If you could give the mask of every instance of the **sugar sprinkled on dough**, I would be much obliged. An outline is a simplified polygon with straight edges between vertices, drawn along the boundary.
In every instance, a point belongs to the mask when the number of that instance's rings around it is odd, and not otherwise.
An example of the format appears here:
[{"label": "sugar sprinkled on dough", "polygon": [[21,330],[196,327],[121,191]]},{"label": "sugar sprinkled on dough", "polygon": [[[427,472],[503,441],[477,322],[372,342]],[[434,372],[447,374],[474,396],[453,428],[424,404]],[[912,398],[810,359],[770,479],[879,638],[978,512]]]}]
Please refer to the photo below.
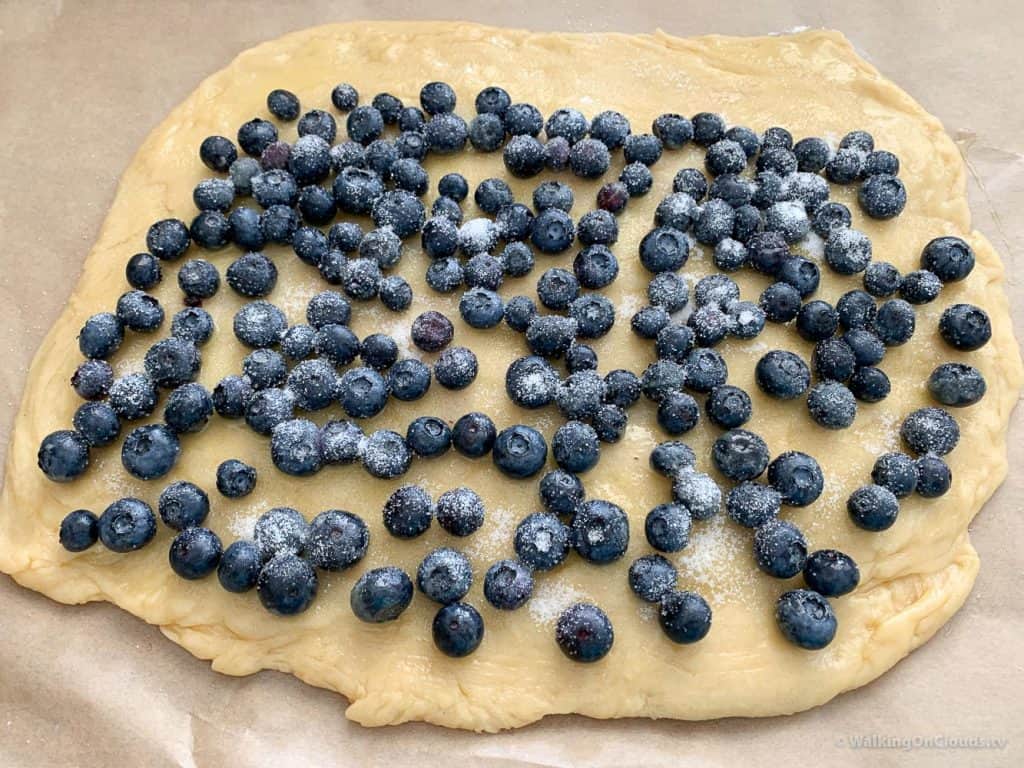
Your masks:
[{"label": "sugar sprinkled on dough", "polygon": [[733,564],[751,562],[750,542],[746,540],[746,532],[728,520],[726,515],[719,513],[709,520],[694,524],[689,544],[676,559],[681,578],[689,580],[704,588],[703,595],[713,606],[742,600],[753,584],[756,575],[754,567],[734,568]]},{"label": "sugar sprinkled on dough", "polygon": [[497,559],[511,554],[511,544],[513,532],[518,522],[517,514],[512,510],[504,507],[499,507],[492,510],[486,518],[483,526],[473,537],[472,543],[464,549],[466,554],[477,561]]},{"label": "sugar sprinkled on dough", "polygon": [[534,593],[527,605],[532,619],[539,624],[549,624],[555,621],[564,610],[573,604],[587,599],[586,593],[577,586],[567,581],[564,575],[552,576],[542,575],[537,581]]}]

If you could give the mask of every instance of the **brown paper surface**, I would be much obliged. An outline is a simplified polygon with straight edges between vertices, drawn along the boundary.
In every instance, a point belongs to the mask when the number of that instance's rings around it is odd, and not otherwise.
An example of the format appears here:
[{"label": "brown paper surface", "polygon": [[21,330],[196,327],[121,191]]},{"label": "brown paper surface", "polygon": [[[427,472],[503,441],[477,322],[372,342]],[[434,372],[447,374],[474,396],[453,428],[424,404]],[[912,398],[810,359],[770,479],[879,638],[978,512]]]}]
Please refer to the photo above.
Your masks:
[{"label": "brown paper surface", "polygon": [[[799,760],[828,765],[1021,765],[1024,761],[1024,604],[1020,599],[1024,529],[1024,409],[1017,408],[1010,428],[1010,477],[970,528],[982,561],[980,577],[964,608],[936,637],[877,681],[816,709],[793,717],[699,723],[552,717],[518,731],[484,736],[418,724],[370,730],[344,720],[345,699],[272,671],[241,679],[219,675],[139,620],[105,603],[74,607],[56,604],[0,575],[0,766],[342,766],[455,764],[516,766],[733,766],[741,760]],[[961,145],[968,165],[973,224],[988,235],[1007,263],[1018,339],[1024,334],[1024,121],[1019,98],[1024,89],[1023,13],[1012,3],[893,3],[882,0],[735,3],[589,2],[422,3],[261,0],[184,2],[62,2],[58,0],[6,0],[0,4],[0,311],[0,452],[4,451],[29,362],[46,330],[61,311],[113,195],[118,177],[145,135],[205,77],[248,46],[305,26],[359,18],[451,18],[550,30],[751,34],[785,31],[801,25],[840,28],[869,60],[938,116]],[[979,748],[979,740],[1002,741],[1003,747]]]}]

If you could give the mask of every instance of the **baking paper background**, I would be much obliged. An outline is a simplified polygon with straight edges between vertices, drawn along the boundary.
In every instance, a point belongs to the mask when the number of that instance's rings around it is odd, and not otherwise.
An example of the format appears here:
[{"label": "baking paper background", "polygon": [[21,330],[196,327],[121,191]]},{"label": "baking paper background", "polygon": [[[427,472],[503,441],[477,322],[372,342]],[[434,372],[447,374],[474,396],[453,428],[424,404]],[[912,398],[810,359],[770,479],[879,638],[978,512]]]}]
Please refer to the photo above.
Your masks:
[{"label": "baking paper background", "polygon": [[[829,765],[1021,765],[1024,761],[1024,606],[1020,598],[1024,559],[1024,409],[1018,407],[1010,429],[1010,477],[970,528],[982,561],[981,573],[965,608],[929,642],[874,683],[811,711],[787,718],[698,723],[553,717],[514,732],[483,736],[417,724],[369,730],[344,720],[345,699],[272,671],[241,679],[219,675],[141,621],[107,604],[60,606],[0,575],[0,766],[329,766],[460,764],[466,766],[728,766],[786,755]],[[1024,335],[1024,168],[1024,45],[1019,41],[1024,15],[1013,3],[894,3],[883,0],[736,3],[560,2],[295,2],[276,0],[177,2],[80,2],[0,0],[0,427],[0,456],[5,450],[28,365],[45,332],[61,311],[113,196],[117,180],[145,135],[206,76],[255,43],[314,24],[362,18],[451,18],[545,30],[754,34],[823,26],[841,29],[870,61],[940,118],[966,154],[974,226],[986,233],[1006,261],[1018,339]],[[1003,748],[943,748],[936,739],[1003,742]],[[856,749],[858,741],[902,746]]]}]

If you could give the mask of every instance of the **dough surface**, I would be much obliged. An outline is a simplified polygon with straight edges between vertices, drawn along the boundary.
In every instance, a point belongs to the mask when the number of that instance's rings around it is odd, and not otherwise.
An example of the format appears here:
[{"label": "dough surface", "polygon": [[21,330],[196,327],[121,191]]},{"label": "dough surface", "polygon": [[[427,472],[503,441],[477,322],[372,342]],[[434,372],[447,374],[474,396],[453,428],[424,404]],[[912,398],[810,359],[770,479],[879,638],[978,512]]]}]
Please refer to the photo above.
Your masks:
[{"label": "dough surface", "polygon": [[[961,158],[939,122],[857,55],[840,34],[823,31],[759,38],[538,34],[457,23],[370,23],[311,28],[253,48],[207,80],[150,135],[123,176],[116,199],[66,308],[37,353],[14,428],[0,510],[0,567],[20,583],[67,604],[106,599],[151,623],[217,671],[238,676],[275,668],[348,697],[347,717],[369,726],[422,720],[450,727],[491,731],[524,725],[551,713],[693,719],[773,715],[804,710],[873,680],[932,635],[964,603],[979,566],[966,527],[1006,474],[1005,427],[1023,378],[998,256],[983,236],[971,230]],[[631,560],[649,551],[642,525],[648,509],[670,499],[670,483],[647,468],[650,449],[663,438],[648,401],[633,407],[625,439],[603,447],[601,463],[583,478],[589,497],[613,500],[629,512],[632,536],[626,557],[602,568],[572,556],[556,571],[538,575],[534,599],[518,612],[497,612],[482,599],[482,575],[491,561],[512,555],[511,533],[518,521],[539,508],[535,480],[509,481],[487,459],[474,462],[455,454],[414,462],[409,474],[392,482],[372,479],[357,466],[327,468],[307,480],[285,476],[271,465],[268,444],[239,422],[215,418],[203,433],[183,437],[181,459],[169,477],[145,484],[126,475],[116,445],[96,450],[88,472],[72,484],[52,484],[35,467],[42,436],[69,423],[79,401],[67,382],[79,359],[76,333],[87,316],[111,309],[126,285],[122,270],[155,219],[194,216],[190,190],[207,172],[196,156],[202,138],[217,133],[233,137],[239,123],[266,112],[264,96],[277,86],[295,91],[306,108],[330,108],[329,91],[338,80],[354,83],[365,102],[385,89],[414,105],[421,85],[436,78],[454,85],[467,120],[477,91],[495,83],[547,113],[565,105],[591,116],[604,109],[621,110],[642,133],[661,112],[720,111],[729,123],[836,139],[851,129],[865,129],[900,158],[910,201],[898,220],[879,223],[862,216],[852,188],[832,187],[832,198],[849,204],[857,227],[872,237],[875,255],[909,272],[929,239],[950,233],[970,241],[978,263],[968,280],[947,286],[936,303],[917,308],[917,332],[909,344],[889,350],[882,367],[893,381],[893,395],[877,405],[861,405],[854,427],[834,434],[813,424],[801,399],[785,403],[766,399],[753,381],[753,364],[767,349],[792,348],[808,359],[811,347],[790,328],[770,324],[755,341],[727,340],[721,347],[733,382],[751,394],[755,406],[750,428],[765,437],[773,455],[795,448],[816,456],[826,473],[826,491],[813,506],[782,512],[806,533],[811,550],[834,547],[853,555],[863,575],[855,593],[833,601],[840,629],[825,651],[805,652],[784,641],[771,615],[777,595],[801,581],[780,582],[756,570],[749,533],[724,517],[696,523],[689,547],[677,556],[681,587],[702,593],[715,611],[711,634],[694,646],[676,646],[661,634],[654,612],[631,594],[625,575]],[[320,574],[320,593],[309,612],[287,620],[264,612],[255,594],[230,595],[213,578],[186,583],[166,565],[172,531],[161,525],[156,540],[139,552],[120,556],[98,546],[75,556],[56,541],[60,519],[74,507],[100,512],[115,498],[134,494],[154,505],[163,485],[178,478],[196,482],[211,494],[210,524],[226,543],[250,535],[256,516],[275,505],[295,506],[309,518],[332,507],[362,515],[372,531],[368,556],[348,573]],[[956,411],[963,438],[950,458],[953,489],[940,500],[904,499],[897,524],[879,535],[855,529],[844,510],[849,492],[867,481],[875,456],[897,447],[902,416],[930,401],[923,382],[936,364],[960,359],[981,368],[990,389],[979,405]],[[505,327],[476,332],[458,319],[457,300],[427,290],[422,278],[426,260],[415,238],[407,241],[399,270],[416,291],[413,308],[397,316],[375,303],[355,304],[352,327],[359,336],[384,329],[410,354],[409,323],[426,308],[439,308],[456,322],[456,343],[471,347],[480,358],[480,376],[469,389],[455,394],[435,385],[419,403],[392,403],[364,429],[404,428],[418,414],[454,419],[471,409],[488,412],[500,428],[517,422],[538,425],[549,439],[560,418],[553,409],[520,411],[505,397],[503,379],[508,362],[526,352],[522,339]],[[398,622],[364,625],[348,609],[349,588],[363,571],[389,563],[413,572],[422,555],[440,545],[458,546],[472,556],[477,577],[468,599],[483,613],[487,633],[477,653],[458,661],[441,656],[430,642],[430,622],[436,607],[419,594]],[[703,166],[702,151],[668,151],[654,167],[655,187],[623,212],[615,251],[623,270],[607,292],[618,308],[616,327],[595,345],[602,373],[621,366],[640,372],[653,358],[653,347],[630,334],[628,317],[645,302],[646,276],[635,252],[678,168]],[[416,541],[396,541],[381,526],[382,503],[397,486],[420,482],[434,495],[463,483],[480,492],[488,508],[484,528],[465,540],[453,540],[436,526]],[[584,666],[565,660],[554,642],[554,619],[577,599],[601,604],[615,624],[615,648],[601,663]],[[206,305],[218,327],[203,353],[200,381],[209,388],[239,367],[246,352],[231,333],[231,318],[243,301],[225,285]],[[935,330],[942,308],[961,300],[983,306],[992,318],[994,337],[982,350],[965,355],[945,346]],[[307,298],[329,286],[286,247],[266,248],[281,273],[271,300],[300,323]],[[474,185],[491,175],[507,179],[522,202],[540,180],[509,179],[499,155],[469,152],[427,159],[432,201],[439,176],[456,169]],[[261,479],[250,497],[231,501],[214,492],[214,468],[229,457],[256,465]],[[169,330],[150,336],[131,333],[113,361],[117,373],[139,370],[146,347]],[[544,268],[570,265],[575,249],[554,258],[539,254],[532,276],[506,282],[501,295],[531,294]],[[170,315],[182,306],[173,264],[164,264],[165,278],[155,292]],[[825,271],[817,297],[832,301],[861,282]],[[597,183],[565,175],[577,194],[573,218],[592,208]],[[713,432],[704,422],[686,438],[706,471]],[[756,300],[767,279],[746,270],[736,275],[744,298]],[[713,270],[709,249],[698,247],[683,271],[694,278]],[[208,254],[192,249],[224,271],[238,250]],[[281,126],[282,139],[294,140],[294,123]],[[468,218],[479,215],[470,198],[463,206]],[[796,248],[821,258],[813,242]],[[340,417],[337,405],[314,418]],[[621,168],[620,152],[605,180]]]}]

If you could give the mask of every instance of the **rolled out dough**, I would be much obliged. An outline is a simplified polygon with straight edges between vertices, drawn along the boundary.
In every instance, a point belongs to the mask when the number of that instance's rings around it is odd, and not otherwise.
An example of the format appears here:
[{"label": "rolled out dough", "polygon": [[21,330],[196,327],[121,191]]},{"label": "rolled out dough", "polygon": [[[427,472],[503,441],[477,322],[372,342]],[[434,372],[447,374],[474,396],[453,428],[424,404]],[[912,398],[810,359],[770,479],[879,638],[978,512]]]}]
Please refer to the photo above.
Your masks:
[{"label": "rolled out dough", "polygon": [[[227,675],[279,669],[348,697],[347,716],[367,726],[421,720],[452,727],[491,731],[519,726],[553,713],[693,719],[772,715],[803,710],[874,679],[934,634],[965,601],[979,566],[966,527],[1006,474],[1005,428],[1023,378],[998,257],[984,236],[971,230],[961,158],[937,120],[860,58],[839,33],[822,31],[758,38],[540,34],[458,23],[370,23],[322,26],[258,45],[206,80],[152,132],[123,176],[116,199],[66,309],[36,354],[13,433],[0,511],[0,568],[22,584],[68,604],[105,599],[160,627],[167,636]],[[453,84],[467,119],[478,90],[495,83],[545,112],[571,105],[590,115],[617,108],[642,132],[662,112],[720,111],[729,123],[835,138],[861,127],[900,157],[910,203],[897,221],[878,223],[862,216],[850,188],[832,187],[833,198],[849,204],[858,226],[873,239],[875,256],[909,271],[930,238],[949,233],[969,240],[979,260],[969,280],[947,286],[937,302],[917,309],[917,334],[907,346],[890,349],[882,366],[893,381],[893,394],[879,405],[862,405],[853,428],[835,433],[818,428],[801,402],[768,401],[753,382],[753,364],[769,348],[811,351],[792,329],[771,325],[753,342],[727,340],[722,346],[732,381],[753,395],[753,429],[766,438],[773,454],[797,448],[818,457],[826,474],[826,491],[812,507],[782,513],[802,528],[812,549],[836,547],[855,557],[863,575],[857,592],[834,601],[840,629],[824,652],[804,652],[783,640],[771,616],[776,596],[792,585],[762,575],[752,561],[750,534],[723,518],[696,523],[690,546],[677,557],[681,586],[703,593],[715,611],[711,633],[696,646],[675,646],[662,635],[653,612],[631,594],[625,576],[630,561],[649,550],[642,533],[645,512],[670,498],[670,483],[647,468],[650,449],[662,439],[648,402],[636,405],[624,440],[603,447],[600,465],[584,477],[589,497],[610,499],[628,510],[633,535],[626,558],[606,567],[591,566],[574,556],[552,573],[539,574],[534,599],[518,612],[497,612],[482,599],[481,576],[491,561],[512,555],[511,532],[518,520],[537,509],[536,481],[510,481],[487,460],[471,461],[455,454],[415,462],[408,476],[389,482],[372,479],[357,466],[330,468],[307,480],[286,476],[272,468],[267,443],[238,423],[216,418],[203,433],[184,437],[182,458],[170,477],[151,483],[136,482],[121,469],[118,445],[93,452],[93,464],[83,478],[63,486],[48,481],[35,466],[41,437],[69,424],[78,400],[67,382],[79,359],[76,332],[89,314],[110,310],[124,289],[123,264],[143,246],[148,224],[167,216],[192,219],[191,187],[206,174],[196,152],[207,134],[234,135],[239,123],[265,113],[265,94],[278,86],[297,92],[305,108],[329,108],[329,91],[338,80],[356,84],[365,101],[382,90],[415,104],[420,85],[435,78]],[[57,544],[58,521],[73,507],[100,511],[119,496],[136,495],[154,504],[165,481],[191,479],[211,492],[210,524],[226,542],[250,535],[255,516],[275,505],[295,506],[309,518],[327,508],[349,509],[365,518],[373,536],[367,558],[350,572],[321,575],[319,596],[309,612],[288,620],[265,613],[254,594],[229,595],[212,579],[186,583],[167,567],[168,528],[142,551],[120,556],[98,546],[75,556]],[[964,359],[983,370],[990,390],[982,403],[956,412],[964,436],[950,459],[955,483],[940,500],[907,499],[895,527],[879,535],[859,531],[846,517],[845,498],[867,480],[876,455],[897,447],[899,421],[929,400],[923,381],[936,363]],[[515,409],[503,392],[504,369],[526,346],[507,327],[477,332],[458,320],[457,299],[429,292],[422,279],[426,259],[410,239],[399,269],[417,292],[413,308],[398,316],[373,303],[357,305],[352,324],[359,336],[384,329],[413,355],[407,332],[415,314],[437,307],[456,320],[456,342],[474,348],[482,364],[477,382],[458,394],[435,386],[420,403],[393,403],[365,428],[404,428],[412,417],[426,413],[453,420],[468,410],[484,410],[502,427],[519,422],[537,425],[550,438],[559,416]],[[387,563],[413,570],[426,552],[439,545],[461,546],[471,555],[478,577],[468,598],[485,616],[486,637],[475,655],[456,661],[434,651],[429,626],[436,607],[419,594],[398,622],[371,626],[357,621],[348,607],[349,588],[364,570]],[[654,353],[629,332],[629,316],[643,303],[647,277],[636,259],[637,245],[678,168],[702,165],[702,153],[690,148],[663,155],[650,194],[629,203],[615,250],[623,271],[607,292],[619,309],[614,331],[595,344],[603,373],[620,366],[640,372]],[[484,528],[466,540],[453,540],[435,526],[419,540],[398,542],[383,530],[380,508],[391,491],[403,482],[420,482],[434,494],[463,483],[479,491],[488,506]],[[602,605],[616,626],[615,648],[601,663],[585,666],[567,661],[554,643],[554,619],[568,603],[585,599]],[[218,329],[204,350],[200,381],[211,389],[222,376],[239,371],[245,351],[231,333],[231,318],[242,302],[226,285],[207,305]],[[958,300],[976,303],[989,311],[995,333],[986,348],[968,355],[949,349],[935,331],[940,310]],[[281,274],[271,299],[300,323],[307,298],[328,286],[288,249],[270,247]],[[499,156],[470,152],[427,160],[432,186],[449,169],[464,173],[472,187],[488,176],[507,177]],[[261,474],[255,494],[233,502],[214,493],[214,467],[232,456],[254,464]],[[137,370],[151,338],[132,333],[113,361],[118,372]],[[574,251],[557,257],[540,256],[533,276],[506,282],[502,294],[532,293],[540,270],[570,263]],[[182,305],[173,265],[165,264],[165,279],[155,292],[171,315]],[[832,301],[860,282],[825,271],[819,297]],[[706,470],[713,431],[702,425],[688,439]],[[573,178],[577,216],[591,207],[597,185]],[[713,269],[708,248],[697,248],[684,271],[695,278]],[[757,299],[766,279],[747,271],[737,275],[745,299]],[[232,248],[205,256],[224,270],[238,252]],[[539,182],[508,179],[520,201]],[[813,259],[822,256],[812,240],[804,249]],[[294,124],[287,124],[281,138],[294,139]]]}]

